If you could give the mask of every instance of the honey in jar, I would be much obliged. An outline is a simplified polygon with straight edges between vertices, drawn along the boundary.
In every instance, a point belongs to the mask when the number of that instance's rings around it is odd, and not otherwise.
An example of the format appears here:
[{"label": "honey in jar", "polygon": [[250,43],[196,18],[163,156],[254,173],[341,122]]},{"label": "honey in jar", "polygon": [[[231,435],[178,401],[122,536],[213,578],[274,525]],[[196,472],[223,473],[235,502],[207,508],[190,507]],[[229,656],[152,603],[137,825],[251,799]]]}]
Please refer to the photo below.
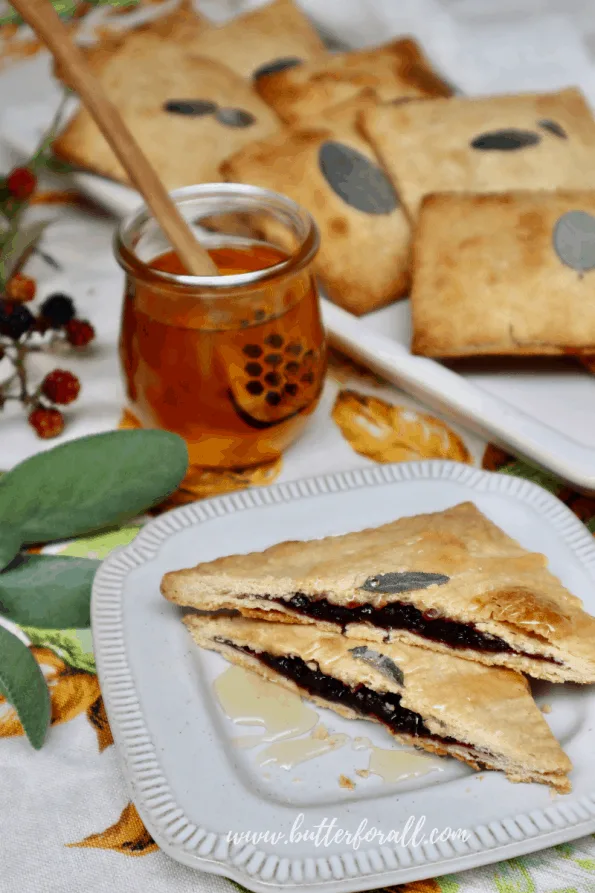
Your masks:
[{"label": "honey in jar", "polygon": [[[284,222],[296,215],[293,225],[299,234],[297,250],[288,251],[288,239],[282,247],[262,238],[237,234],[237,214],[230,215],[227,202],[225,220],[234,220],[233,235],[220,226],[205,245],[220,273],[219,277],[189,277],[174,252],[165,250],[141,262],[121,232],[117,246],[118,258],[128,273],[120,340],[120,355],[129,410],[143,427],[162,428],[180,434],[188,443],[190,463],[204,467],[243,468],[275,459],[301,433],[319,398],[325,375],[325,342],[317,292],[311,264],[317,245],[317,232],[307,214],[282,197],[274,197],[285,209]],[[262,225],[263,205],[270,207],[270,193],[252,196]],[[232,183],[190,188],[204,194],[204,190],[234,190]],[[181,207],[191,205],[195,221],[201,195]],[[283,233],[278,216],[274,221],[277,237]],[[208,204],[209,218],[213,219],[212,203]]]}]

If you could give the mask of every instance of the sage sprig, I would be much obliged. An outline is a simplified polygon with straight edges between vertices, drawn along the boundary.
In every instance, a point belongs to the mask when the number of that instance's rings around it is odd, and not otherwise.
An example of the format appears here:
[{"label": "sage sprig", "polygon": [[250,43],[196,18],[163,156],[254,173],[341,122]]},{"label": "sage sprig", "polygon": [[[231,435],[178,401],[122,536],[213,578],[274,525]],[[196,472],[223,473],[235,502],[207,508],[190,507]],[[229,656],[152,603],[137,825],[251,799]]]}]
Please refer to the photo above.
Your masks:
[{"label": "sage sprig", "polygon": [[[21,625],[51,629],[86,628],[90,623],[90,599],[92,582],[99,562],[88,559],[51,555],[31,555],[20,553],[23,545],[49,542],[79,536],[121,524],[160,502],[178,487],[187,470],[188,456],[185,442],[175,434],[154,430],[113,431],[81,438],[35,455],[0,477],[0,616]],[[40,748],[45,738],[50,718],[49,694],[43,675],[29,648],[4,626],[0,625],[0,690],[16,710],[32,746]]]}]

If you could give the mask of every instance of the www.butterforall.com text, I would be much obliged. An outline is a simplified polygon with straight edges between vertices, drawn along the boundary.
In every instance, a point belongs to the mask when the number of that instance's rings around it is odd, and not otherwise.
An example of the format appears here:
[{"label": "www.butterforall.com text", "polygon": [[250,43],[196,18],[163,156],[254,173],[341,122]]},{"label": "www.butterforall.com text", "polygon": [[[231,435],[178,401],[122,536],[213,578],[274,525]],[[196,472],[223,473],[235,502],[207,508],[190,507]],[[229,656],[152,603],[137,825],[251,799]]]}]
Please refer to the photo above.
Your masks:
[{"label": "www.butterforall.com text", "polygon": [[273,831],[228,831],[227,841],[235,845],[261,845],[296,844],[311,843],[318,847],[328,847],[340,843],[356,850],[363,844],[374,843],[378,845],[392,844],[407,848],[456,840],[467,842],[470,833],[465,829],[435,828],[425,833],[426,816],[410,816],[402,827],[383,830],[370,825],[367,819],[363,819],[356,830],[352,832],[339,828],[336,818],[325,818],[319,823],[309,828],[304,828],[304,814],[300,812],[288,833]]}]

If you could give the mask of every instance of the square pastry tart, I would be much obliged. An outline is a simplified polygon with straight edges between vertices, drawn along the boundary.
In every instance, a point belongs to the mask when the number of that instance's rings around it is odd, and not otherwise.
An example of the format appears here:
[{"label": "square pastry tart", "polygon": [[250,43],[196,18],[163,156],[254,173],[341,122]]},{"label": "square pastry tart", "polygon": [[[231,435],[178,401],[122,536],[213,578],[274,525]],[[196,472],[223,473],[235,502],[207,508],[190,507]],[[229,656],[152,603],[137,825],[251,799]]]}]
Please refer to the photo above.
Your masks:
[{"label": "square pastry tart", "polygon": [[311,126],[326,109],[355,98],[363,90],[373,90],[377,99],[387,102],[404,98],[446,97],[451,95],[452,89],[434,70],[417,43],[409,38],[400,38],[384,45],[368,49],[330,55],[325,59],[289,67],[284,70],[264,75],[258,79],[256,88],[267,103],[273,107],[284,121],[293,126]]},{"label": "square pastry tart", "polygon": [[412,353],[435,357],[454,357],[492,354],[496,355],[595,354],[595,310],[592,304],[595,270],[595,190],[575,192],[514,192],[491,195],[437,194],[424,199],[415,234],[411,303],[413,326]]},{"label": "square pastry tart", "polygon": [[361,125],[365,134],[375,147],[397,188],[408,214],[415,221],[424,196],[431,193],[457,191],[489,193],[519,189],[595,189],[595,121],[581,92],[573,88],[554,93],[506,95],[473,99],[457,98],[377,106],[362,113]]},{"label": "square pastry tart", "polygon": [[369,93],[329,110],[317,128],[285,130],[245,147],[222,164],[221,171],[226,180],[253,184],[285,194],[311,212],[321,232],[321,245],[315,268],[331,299],[357,316],[378,308],[407,293],[410,281],[411,228],[392,184],[369,143],[358,132],[356,121],[360,108],[375,104],[373,95]]},{"label": "square pastry tart", "polygon": [[230,68],[242,76],[256,81],[269,72],[284,70],[295,65],[322,60],[330,55],[318,33],[298,5],[291,0],[274,0],[264,5],[235,17],[230,21],[217,27],[211,27],[196,35],[193,45],[193,52],[223,62]]},{"label": "square pastry tart", "polygon": [[507,667],[541,679],[587,683],[595,681],[595,619],[585,612],[579,599],[571,594],[548,569],[545,556],[529,552],[490,521],[471,503],[461,503],[453,508],[432,514],[406,517],[380,527],[320,540],[281,543],[262,552],[230,556],[164,575],[160,591],[171,602],[206,611],[229,609],[240,611],[245,617],[315,624],[319,630],[377,643],[407,643],[488,665]]},{"label": "square pastry tart", "polygon": [[[281,122],[241,75],[214,59],[200,56],[192,49],[205,27],[198,19],[191,26],[186,15],[180,14],[110,39],[84,50],[89,66],[119,111],[168,189],[219,180],[219,166],[225,158],[252,141],[267,137],[281,128]],[[127,175],[87,110],[81,106],[52,146],[56,154],[69,162],[118,181],[128,183]]]}]

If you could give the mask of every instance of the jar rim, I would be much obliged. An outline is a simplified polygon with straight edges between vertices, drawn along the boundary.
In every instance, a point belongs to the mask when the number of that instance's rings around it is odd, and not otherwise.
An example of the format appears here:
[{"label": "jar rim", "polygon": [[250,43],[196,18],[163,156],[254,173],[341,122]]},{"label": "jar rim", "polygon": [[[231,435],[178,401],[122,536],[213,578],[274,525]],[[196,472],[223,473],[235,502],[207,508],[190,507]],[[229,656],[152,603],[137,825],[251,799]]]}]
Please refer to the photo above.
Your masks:
[{"label": "jar rim", "polygon": [[120,223],[115,234],[114,245],[116,259],[126,272],[138,279],[148,280],[154,285],[161,284],[167,288],[191,287],[198,290],[222,291],[249,286],[260,285],[296,272],[309,264],[317,253],[320,241],[319,230],[311,214],[287,196],[261,187],[238,183],[223,182],[192,185],[172,190],[169,194],[177,205],[201,198],[214,200],[219,197],[229,201],[235,199],[245,207],[234,209],[240,213],[244,211],[262,209],[265,204],[276,206],[303,227],[304,235],[297,249],[279,263],[258,270],[242,273],[201,276],[176,274],[151,267],[137,256],[131,243],[133,234],[152,218],[151,212],[144,203]]}]

